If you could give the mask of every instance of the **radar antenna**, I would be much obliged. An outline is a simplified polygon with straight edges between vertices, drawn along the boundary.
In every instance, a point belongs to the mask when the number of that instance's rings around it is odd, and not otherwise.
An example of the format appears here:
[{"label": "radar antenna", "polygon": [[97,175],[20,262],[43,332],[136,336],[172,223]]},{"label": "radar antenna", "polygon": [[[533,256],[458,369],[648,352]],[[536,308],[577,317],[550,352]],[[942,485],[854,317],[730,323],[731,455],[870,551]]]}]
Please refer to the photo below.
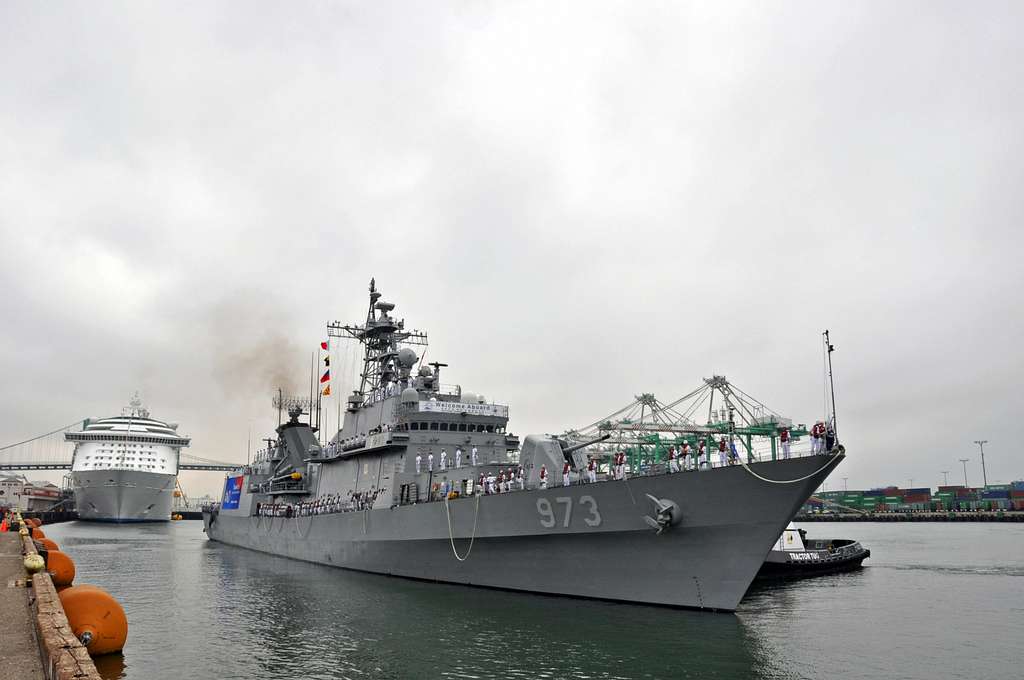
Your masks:
[{"label": "radar antenna", "polygon": [[345,324],[335,321],[327,324],[328,336],[356,340],[363,345],[363,367],[359,389],[354,391],[348,400],[351,408],[383,399],[394,385],[408,384],[411,368],[420,359],[410,350],[403,350],[412,354],[399,355],[402,348],[410,345],[427,346],[427,334],[418,330],[406,330],[404,321],[393,318],[391,313],[396,305],[381,299],[382,294],[376,289],[375,279],[371,278],[369,289],[369,303],[365,321],[362,325]]}]

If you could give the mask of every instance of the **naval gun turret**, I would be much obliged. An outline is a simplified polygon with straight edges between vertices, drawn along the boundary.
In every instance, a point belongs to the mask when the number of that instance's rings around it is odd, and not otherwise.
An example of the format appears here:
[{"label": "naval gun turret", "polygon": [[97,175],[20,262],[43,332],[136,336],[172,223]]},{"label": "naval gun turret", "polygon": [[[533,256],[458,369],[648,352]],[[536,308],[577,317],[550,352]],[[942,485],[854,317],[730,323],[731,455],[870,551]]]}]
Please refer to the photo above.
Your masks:
[{"label": "naval gun turret", "polygon": [[578,473],[586,468],[587,457],[583,450],[587,447],[611,438],[608,433],[594,439],[573,444],[559,438],[546,435],[528,435],[523,442],[520,459],[528,485],[535,485],[539,483],[540,470],[542,465],[547,467],[549,479],[554,475],[560,474],[565,462],[569,461],[571,469]]}]

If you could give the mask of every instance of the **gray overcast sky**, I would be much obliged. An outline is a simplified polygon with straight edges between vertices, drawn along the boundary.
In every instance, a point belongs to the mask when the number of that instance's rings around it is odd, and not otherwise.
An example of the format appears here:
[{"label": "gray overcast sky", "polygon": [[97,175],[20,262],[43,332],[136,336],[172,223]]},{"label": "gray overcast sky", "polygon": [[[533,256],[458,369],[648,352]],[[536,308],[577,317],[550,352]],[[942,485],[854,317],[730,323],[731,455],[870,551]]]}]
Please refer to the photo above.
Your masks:
[{"label": "gray overcast sky", "polygon": [[[1024,407],[1022,231],[1024,52],[1021,2],[840,2],[748,3],[251,3],[4,3],[0,9],[0,414],[0,445],[85,417],[116,414],[138,388],[157,417],[180,422],[198,456],[243,461],[248,430],[264,437],[276,422],[269,394],[285,377],[301,390],[327,319],[360,320],[371,275],[410,325],[431,331],[429,358],[451,364],[444,379],[511,405],[512,430],[521,434],[585,425],[648,390],[665,399],[687,392],[715,372],[797,421],[812,421],[822,412],[821,330],[835,334],[839,425],[851,455],[832,483],[935,485],[966,456],[972,483],[981,482],[974,439],[986,437],[990,481],[1024,477],[1014,424]],[[186,473],[182,479],[189,493],[217,492],[219,474]]]}]

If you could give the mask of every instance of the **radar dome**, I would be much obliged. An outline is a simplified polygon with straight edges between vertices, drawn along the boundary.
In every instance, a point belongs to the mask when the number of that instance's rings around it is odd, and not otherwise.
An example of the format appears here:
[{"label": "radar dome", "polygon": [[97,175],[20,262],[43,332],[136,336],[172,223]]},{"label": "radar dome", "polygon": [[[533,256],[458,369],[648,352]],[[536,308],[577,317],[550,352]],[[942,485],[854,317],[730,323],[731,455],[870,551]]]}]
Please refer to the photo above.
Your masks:
[{"label": "radar dome", "polygon": [[470,404],[477,403],[477,398],[476,394],[469,392],[462,393],[460,403],[466,403]]},{"label": "radar dome", "polygon": [[486,404],[487,402],[485,396],[482,394],[478,394],[477,397],[477,401],[476,403],[482,404]]},{"label": "radar dome", "polygon": [[416,403],[419,401],[419,393],[415,388],[409,387],[403,390],[401,394],[401,403],[405,404]]},{"label": "radar dome", "polygon": [[405,368],[411,368],[418,359],[417,355],[412,349],[406,348],[401,348],[398,352],[397,360],[400,367]]},{"label": "radar dome", "polygon": [[424,377],[428,377],[432,375],[430,368],[426,366],[421,366],[418,372],[419,376]]}]

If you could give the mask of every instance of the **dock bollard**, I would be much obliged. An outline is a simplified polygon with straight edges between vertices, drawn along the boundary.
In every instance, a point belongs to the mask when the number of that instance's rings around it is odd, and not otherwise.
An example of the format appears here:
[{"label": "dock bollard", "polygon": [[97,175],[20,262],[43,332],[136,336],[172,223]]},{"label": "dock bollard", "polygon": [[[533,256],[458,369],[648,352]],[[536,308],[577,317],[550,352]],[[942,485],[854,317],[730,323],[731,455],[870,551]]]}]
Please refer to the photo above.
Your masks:
[{"label": "dock bollard", "polygon": [[44,570],[46,565],[41,555],[33,553],[25,556],[23,562],[25,569],[31,574],[35,574]]}]

